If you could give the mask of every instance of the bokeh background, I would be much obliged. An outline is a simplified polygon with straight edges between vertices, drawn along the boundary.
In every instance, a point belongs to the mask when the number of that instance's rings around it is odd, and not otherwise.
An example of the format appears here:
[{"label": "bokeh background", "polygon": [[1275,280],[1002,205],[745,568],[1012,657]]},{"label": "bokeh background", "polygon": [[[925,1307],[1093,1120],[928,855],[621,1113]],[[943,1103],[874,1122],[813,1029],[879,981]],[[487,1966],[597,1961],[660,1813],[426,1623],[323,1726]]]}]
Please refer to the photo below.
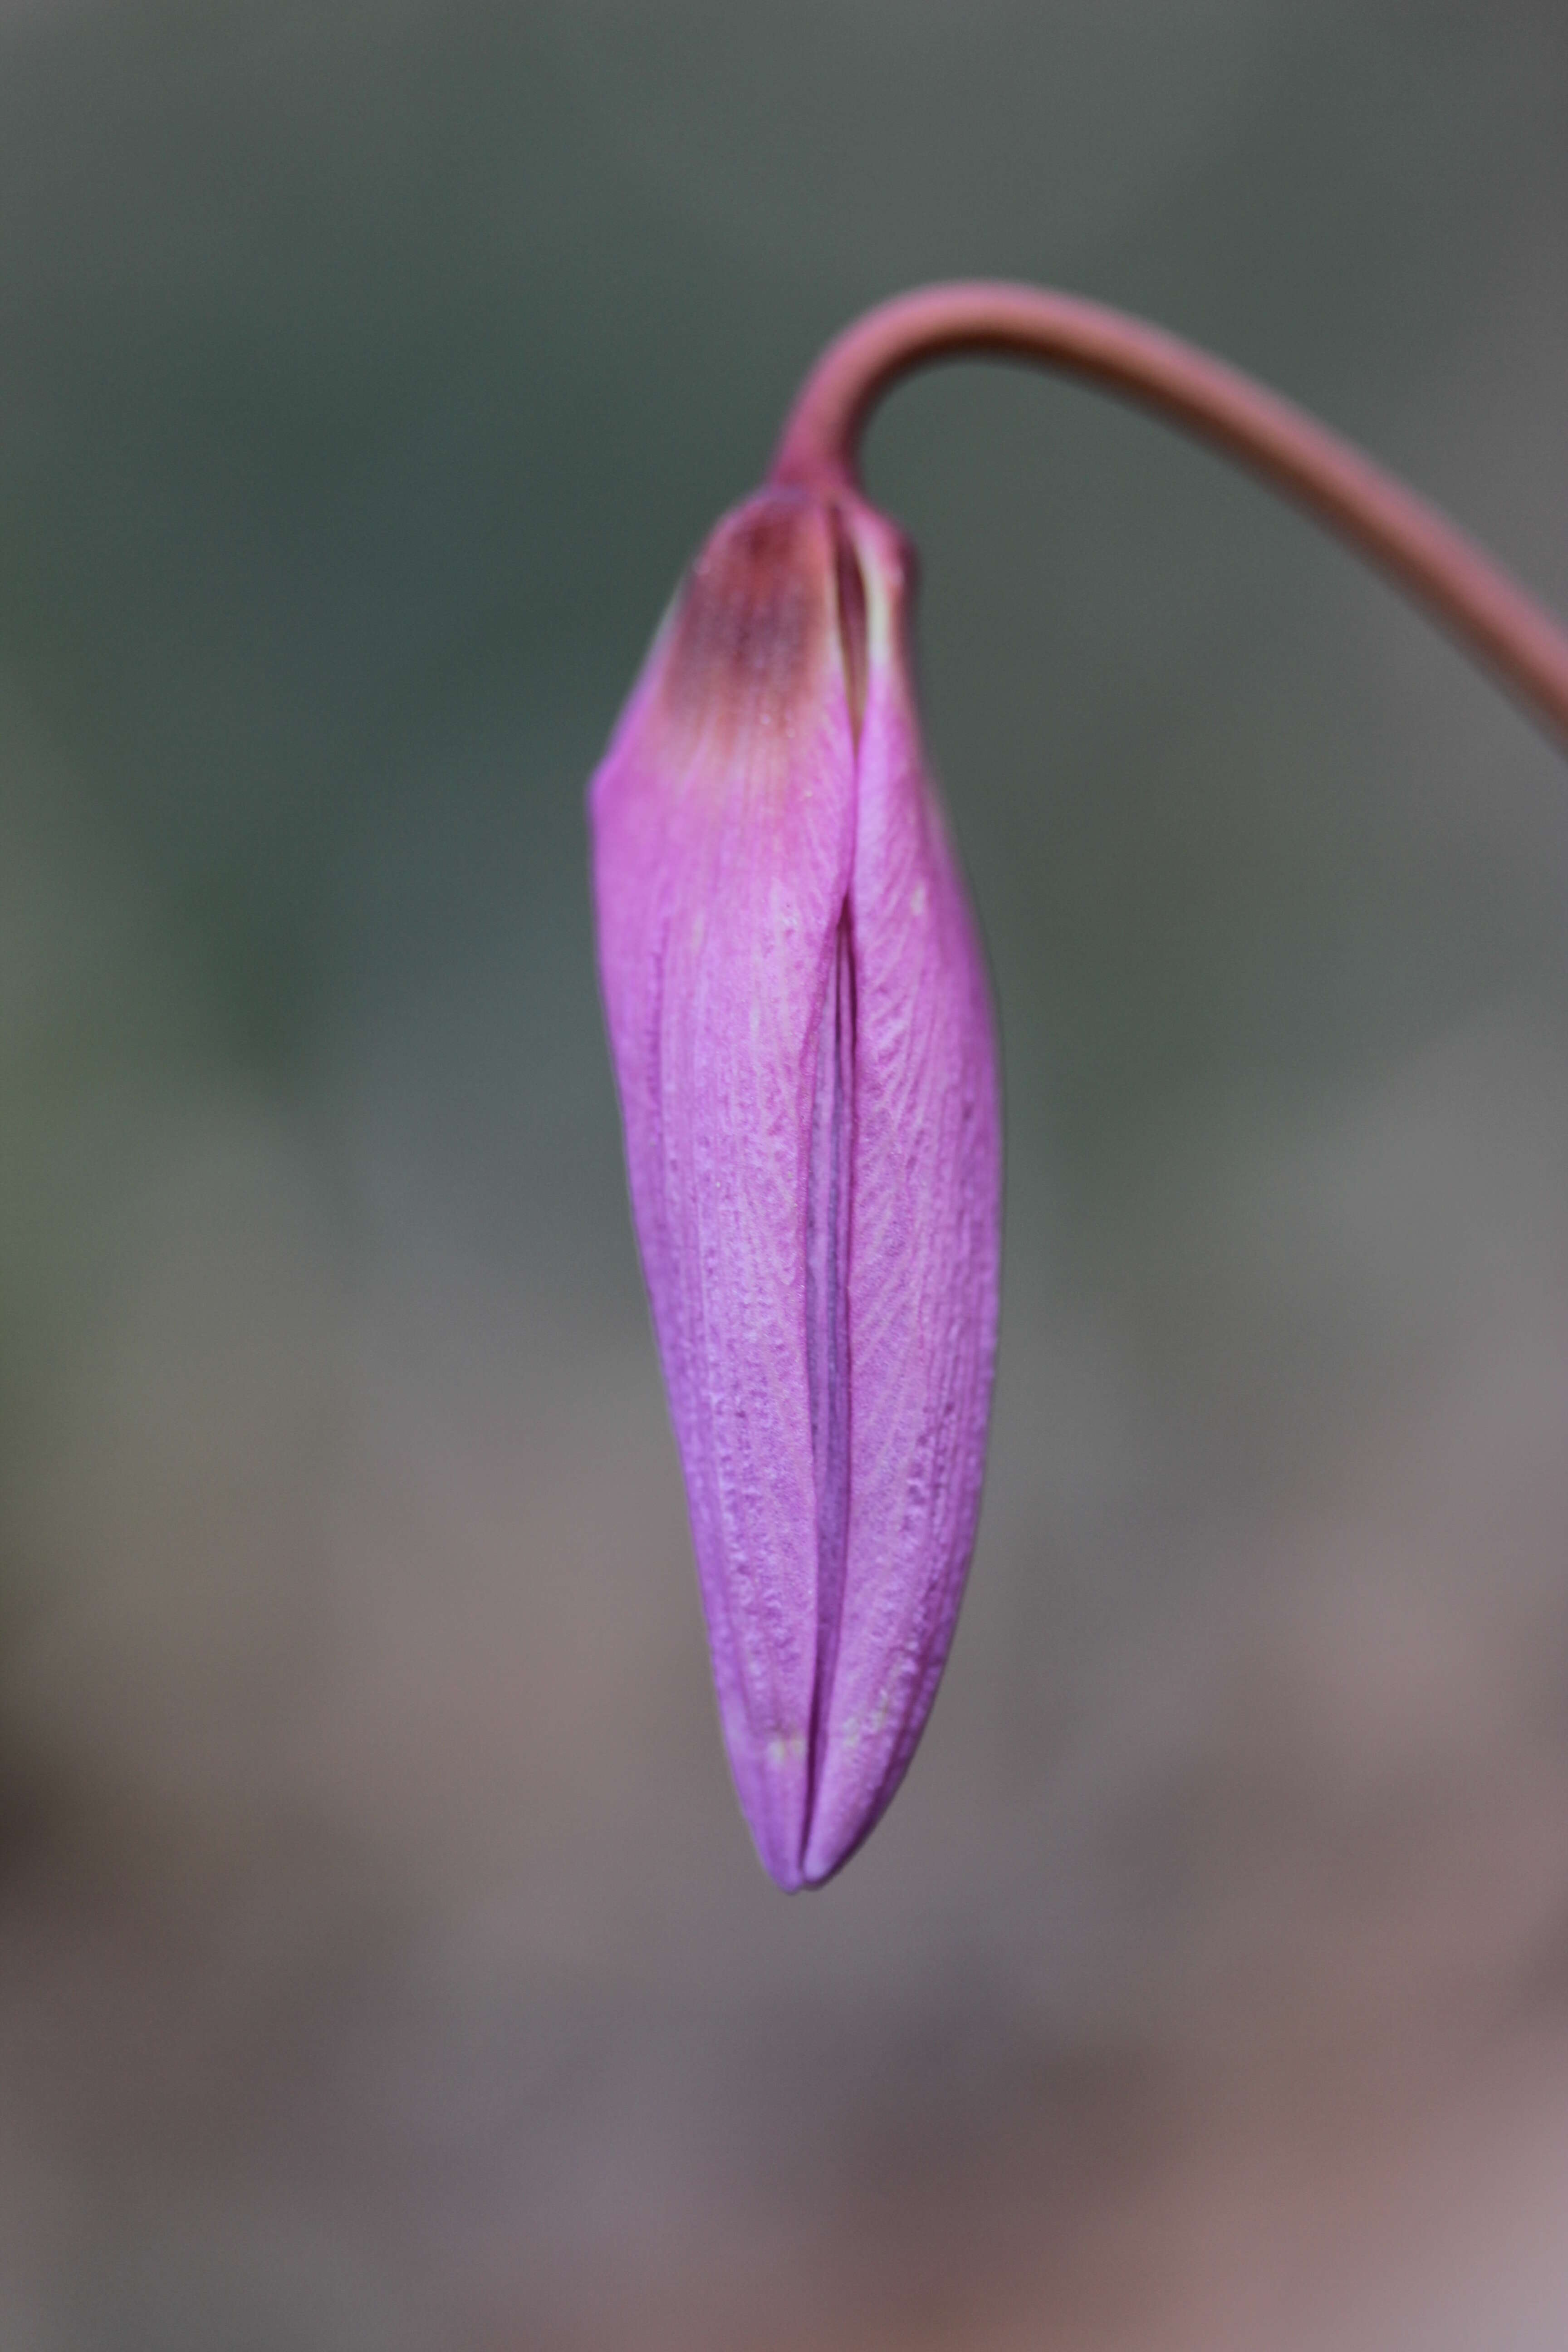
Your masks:
[{"label": "bokeh background", "polygon": [[916,280],[966,272],[1034,277],[1142,310],[1274,382],[1397,466],[1568,609],[1568,19],[1558,0],[1394,6],[1385,0],[4,0],[0,17],[0,2338],[10,2352],[1562,2352],[1568,2294],[1568,800],[1559,755],[1378,583],[1216,461],[1081,389],[976,365],[902,391],[873,432],[870,484],[921,541],[929,727],[994,958],[1009,1113],[1007,1269],[993,1465],[966,1617],[927,1741],[891,1816],[841,1882],[789,1902],[752,1862],[715,1733],[682,1505],[628,1230],[586,908],[582,789],[673,581],[719,510],[751,487],[811,356],[858,307]]}]

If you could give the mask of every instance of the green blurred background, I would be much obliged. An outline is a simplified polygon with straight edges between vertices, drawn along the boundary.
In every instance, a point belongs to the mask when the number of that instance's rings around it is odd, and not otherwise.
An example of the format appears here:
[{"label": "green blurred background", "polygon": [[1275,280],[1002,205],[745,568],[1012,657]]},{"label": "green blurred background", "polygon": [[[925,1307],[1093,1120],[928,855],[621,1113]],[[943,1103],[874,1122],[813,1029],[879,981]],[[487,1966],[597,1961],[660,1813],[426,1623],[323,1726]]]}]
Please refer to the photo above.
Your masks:
[{"label": "green blurred background", "polygon": [[673,581],[721,509],[752,486],[811,357],[859,307],[922,278],[1012,274],[1137,308],[1247,366],[1365,442],[1568,610],[1568,14],[1539,3],[981,1],[443,0],[0,0],[0,2332],[7,2352],[883,2352],[1561,2350],[1568,2326],[1568,811],[1561,758],[1378,583],[1216,461],[1081,389],[978,365],[901,391],[872,434],[869,482],[922,549],[927,717],[995,963],[1009,1103],[1007,1275],[992,1474],[965,1622],[926,1744],[889,1819],[841,1882],[789,1903],[752,1860],[715,1733],[680,1494],[630,1240],[586,908],[582,789]]}]

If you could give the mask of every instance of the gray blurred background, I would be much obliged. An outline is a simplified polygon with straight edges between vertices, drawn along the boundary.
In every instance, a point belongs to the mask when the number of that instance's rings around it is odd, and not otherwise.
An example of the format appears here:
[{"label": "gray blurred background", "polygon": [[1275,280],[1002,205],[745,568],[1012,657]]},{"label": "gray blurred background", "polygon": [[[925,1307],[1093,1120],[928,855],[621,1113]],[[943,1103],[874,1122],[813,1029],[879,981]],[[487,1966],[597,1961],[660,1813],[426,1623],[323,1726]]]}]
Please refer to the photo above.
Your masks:
[{"label": "gray blurred background", "polygon": [[0,2340],[9,2352],[1561,2352],[1568,2325],[1568,800],[1562,760],[1434,635],[1300,520],[1147,421],[1045,378],[973,366],[913,384],[875,427],[869,481],[921,544],[928,721],[995,961],[1009,1101],[1007,1275],[992,1473],[966,1617],[927,1741],[892,1814],[841,1882],[788,1902],[753,1864],[715,1731],[683,1509],[630,1239],[586,908],[582,789],[672,583],[719,510],[751,487],[815,351],[862,305],[961,271],[1038,278],[1144,310],[1274,382],[1400,468],[1568,610],[1568,19],[1558,0],[1396,7],[1388,0],[0,0]]}]

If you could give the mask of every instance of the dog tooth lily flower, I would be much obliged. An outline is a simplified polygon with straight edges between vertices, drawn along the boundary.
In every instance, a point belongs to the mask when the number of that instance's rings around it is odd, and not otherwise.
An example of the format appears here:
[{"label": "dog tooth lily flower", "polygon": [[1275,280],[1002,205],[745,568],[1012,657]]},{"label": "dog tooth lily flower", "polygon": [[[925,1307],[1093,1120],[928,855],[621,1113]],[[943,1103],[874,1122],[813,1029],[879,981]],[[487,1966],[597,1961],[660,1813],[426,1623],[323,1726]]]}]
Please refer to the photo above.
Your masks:
[{"label": "dog tooth lily flower", "polygon": [[763,1864],[784,1888],[820,1883],[854,1853],[894,1794],[923,1727],[947,1654],[976,1527],[996,1329],[1001,1155],[996,1049],[983,958],[951,844],[922,758],[909,654],[910,558],[900,536],[858,494],[854,458],[859,430],[880,394],[910,369],[964,352],[1022,357],[1072,372],[1166,414],[1310,509],[1426,605],[1559,733],[1568,737],[1568,641],[1556,623],[1434,510],[1300,411],[1187,344],[1101,306],[1026,287],[976,283],[926,289],[873,310],[827,349],[796,401],[766,488],[720,522],[661,629],[590,790],[601,977],[624,1118],[633,1209],[688,1493],[722,1724],[739,1794]]},{"label": "dog tooth lily flower", "polygon": [[910,560],[900,536],[860,499],[768,488],[720,522],[665,623],[590,791],[601,973],[624,1118],[633,1209],[688,1493],[722,1724],[738,1793],[764,1865],[784,1888],[821,1882],[862,1842],[897,1789],[929,1712],[952,1636],[978,1517],[997,1318],[1001,1149],[996,1050],[985,970],[966,894],[922,755],[908,650]]}]

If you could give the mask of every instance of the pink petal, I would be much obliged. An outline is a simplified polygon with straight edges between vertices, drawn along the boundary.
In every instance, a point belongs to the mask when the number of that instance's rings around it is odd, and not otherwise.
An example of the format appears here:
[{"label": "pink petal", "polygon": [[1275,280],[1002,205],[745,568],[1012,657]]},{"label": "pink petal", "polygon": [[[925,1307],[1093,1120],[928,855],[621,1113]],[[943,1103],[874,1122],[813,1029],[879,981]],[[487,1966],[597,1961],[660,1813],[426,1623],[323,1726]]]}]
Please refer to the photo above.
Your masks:
[{"label": "pink petal", "polygon": [[823,509],[795,493],[763,493],[721,524],[654,649],[591,791],[602,981],[623,1109],[633,1208],[688,1492],[721,1719],[741,1801],[765,1866],[786,1887],[801,1884],[818,1643],[818,1477],[813,1432],[826,1458],[845,1449],[834,1432],[843,1393],[838,1264],[849,1123],[837,1095],[845,1050],[841,925],[854,839],[854,746],[837,616],[832,528]]},{"label": "pink petal", "polygon": [[803,1875],[815,1884],[837,1869],[869,1832],[897,1790],[926,1720],[952,1639],[978,1519],[997,1323],[1002,1153],[996,1047],[985,965],[960,872],[923,760],[907,652],[903,550],[895,532],[862,506],[851,517],[868,593],[868,686],[858,748],[856,838],[848,910],[855,982],[853,1148],[848,1252],[849,1518],[837,1637],[821,1658],[812,1806]]}]

